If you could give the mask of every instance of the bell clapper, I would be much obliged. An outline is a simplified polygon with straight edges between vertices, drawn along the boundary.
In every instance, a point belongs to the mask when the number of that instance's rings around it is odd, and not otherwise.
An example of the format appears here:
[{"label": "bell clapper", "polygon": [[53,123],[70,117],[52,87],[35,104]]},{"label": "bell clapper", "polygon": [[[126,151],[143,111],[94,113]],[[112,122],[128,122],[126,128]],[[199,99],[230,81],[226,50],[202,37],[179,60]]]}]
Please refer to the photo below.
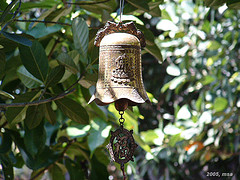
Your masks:
[{"label": "bell clapper", "polygon": [[121,111],[125,111],[128,107],[128,100],[126,99],[120,99],[115,102],[115,106],[116,110],[120,112]]}]

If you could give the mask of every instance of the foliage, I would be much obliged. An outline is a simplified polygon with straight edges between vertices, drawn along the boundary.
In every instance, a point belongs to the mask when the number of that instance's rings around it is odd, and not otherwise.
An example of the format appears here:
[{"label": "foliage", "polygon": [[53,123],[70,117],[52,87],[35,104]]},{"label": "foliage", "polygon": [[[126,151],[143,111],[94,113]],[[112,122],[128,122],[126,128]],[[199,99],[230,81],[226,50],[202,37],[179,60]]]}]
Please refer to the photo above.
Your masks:
[{"label": "foliage", "polygon": [[[119,115],[112,104],[107,107],[99,107],[95,104],[87,104],[94,90],[93,86],[97,82],[98,58],[98,48],[94,47],[93,43],[97,30],[109,20],[119,21],[119,11],[118,2],[114,0],[78,1],[45,0],[37,1],[23,1],[14,0],[10,3],[0,0],[0,119],[1,133],[0,140],[0,159],[2,167],[2,172],[5,179],[14,179],[14,168],[23,168],[24,165],[33,170],[29,178],[34,179],[40,179],[48,169],[47,177],[54,179],[98,179],[117,178],[121,177],[120,171],[115,171],[105,147],[109,140],[109,132],[118,126],[117,119]],[[139,29],[144,33],[147,45],[143,51],[143,74],[145,84],[152,106],[146,104],[127,110],[125,114],[125,128],[134,130],[134,137],[139,147],[136,153],[136,161],[128,164],[127,172],[130,179],[159,179],[163,178],[180,179],[207,178],[207,172],[232,173],[236,179],[240,177],[239,170],[239,151],[240,147],[239,118],[240,65],[238,61],[240,52],[239,20],[240,12],[232,9],[239,9],[239,2],[226,0],[217,1],[201,0],[194,1],[182,0],[169,1],[157,0],[127,0],[124,9],[123,21],[134,21]]]},{"label": "foliage", "polygon": [[[223,6],[218,9],[205,8],[203,2],[197,1],[194,3],[190,1],[177,1],[175,2],[167,2],[163,5],[162,18],[157,25],[157,29],[162,31],[157,41],[161,49],[163,56],[166,61],[161,66],[155,67],[150,65],[144,74],[150,74],[145,77],[146,87],[153,88],[150,90],[158,101],[154,109],[154,116],[147,116],[148,122],[143,124],[144,130],[140,133],[148,143],[155,146],[151,151],[154,155],[148,154],[140,159],[137,163],[143,162],[140,171],[145,178],[155,178],[169,177],[173,179],[205,179],[212,178],[207,176],[209,172],[218,172],[220,177],[223,173],[228,172],[232,178],[238,179],[240,177],[239,166],[239,122],[239,101],[239,89],[240,85],[239,76],[239,47],[240,43],[239,32],[239,11],[227,10],[227,6]],[[160,80],[162,85],[161,90],[157,88]],[[152,79],[153,73],[156,78]]]}]

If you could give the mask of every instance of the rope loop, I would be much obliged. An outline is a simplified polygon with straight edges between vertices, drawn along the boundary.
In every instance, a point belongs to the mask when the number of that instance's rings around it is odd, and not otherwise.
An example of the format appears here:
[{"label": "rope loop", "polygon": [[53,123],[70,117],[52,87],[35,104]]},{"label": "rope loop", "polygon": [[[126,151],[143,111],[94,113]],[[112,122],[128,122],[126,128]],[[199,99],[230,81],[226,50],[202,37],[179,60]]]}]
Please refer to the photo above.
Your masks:
[{"label": "rope loop", "polygon": [[120,22],[122,22],[122,18],[124,6],[124,0],[120,0]]}]

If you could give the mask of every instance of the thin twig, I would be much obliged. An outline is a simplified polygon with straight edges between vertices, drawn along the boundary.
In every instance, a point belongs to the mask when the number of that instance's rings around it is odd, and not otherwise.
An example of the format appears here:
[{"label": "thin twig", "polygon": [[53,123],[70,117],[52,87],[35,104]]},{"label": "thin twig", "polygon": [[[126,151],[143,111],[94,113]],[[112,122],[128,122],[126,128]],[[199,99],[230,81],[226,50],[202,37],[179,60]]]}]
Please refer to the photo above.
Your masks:
[{"label": "thin twig", "polygon": [[59,36],[57,40],[56,39],[53,46],[48,56],[49,61],[57,45],[60,41],[60,40]]},{"label": "thin twig", "polygon": [[[3,26],[0,32],[0,35],[3,31],[8,25],[9,24],[13,21],[17,14],[19,13],[20,9],[22,3],[21,0],[19,0],[19,2],[17,3],[19,3],[18,7],[14,13],[13,12],[13,17]],[[14,3],[13,2],[13,0],[9,5],[10,7],[10,4]]]},{"label": "thin twig", "polygon": [[66,91],[58,95],[47,99],[36,101],[31,102],[15,103],[6,104],[4,103],[0,103],[0,108],[5,107],[20,107],[29,106],[33,106],[46,103],[60,99],[61,99],[70,94],[74,92],[75,90],[76,89],[72,89],[70,90],[66,92]]},{"label": "thin twig", "polygon": [[58,22],[52,21],[48,21],[34,20],[25,20],[15,19],[12,21],[23,22],[36,22],[40,23],[53,24],[57,24],[67,26],[71,26],[71,24]]},{"label": "thin twig", "polygon": [[[12,14],[13,16],[14,13],[9,12],[6,14]],[[0,13],[3,13],[5,11],[0,11]]]},{"label": "thin twig", "polygon": [[103,0],[105,1],[101,1],[95,2],[97,1],[82,2],[83,3],[79,2],[64,2],[67,4],[80,5],[91,5],[105,3],[111,0]]}]

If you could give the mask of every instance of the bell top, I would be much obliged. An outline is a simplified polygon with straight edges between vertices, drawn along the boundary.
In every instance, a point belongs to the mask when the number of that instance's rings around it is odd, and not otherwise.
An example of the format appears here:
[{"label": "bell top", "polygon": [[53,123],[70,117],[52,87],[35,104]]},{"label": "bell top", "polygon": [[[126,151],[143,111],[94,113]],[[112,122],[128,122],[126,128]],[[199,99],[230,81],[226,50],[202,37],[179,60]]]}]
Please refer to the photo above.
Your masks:
[{"label": "bell top", "polygon": [[113,33],[105,36],[100,43],[100,46],[109,45],[127,45],[140,46],[140,42],[138,38],[135,36],[131,34],[127,33],[123,33],[119,32],[120,33]]}]

